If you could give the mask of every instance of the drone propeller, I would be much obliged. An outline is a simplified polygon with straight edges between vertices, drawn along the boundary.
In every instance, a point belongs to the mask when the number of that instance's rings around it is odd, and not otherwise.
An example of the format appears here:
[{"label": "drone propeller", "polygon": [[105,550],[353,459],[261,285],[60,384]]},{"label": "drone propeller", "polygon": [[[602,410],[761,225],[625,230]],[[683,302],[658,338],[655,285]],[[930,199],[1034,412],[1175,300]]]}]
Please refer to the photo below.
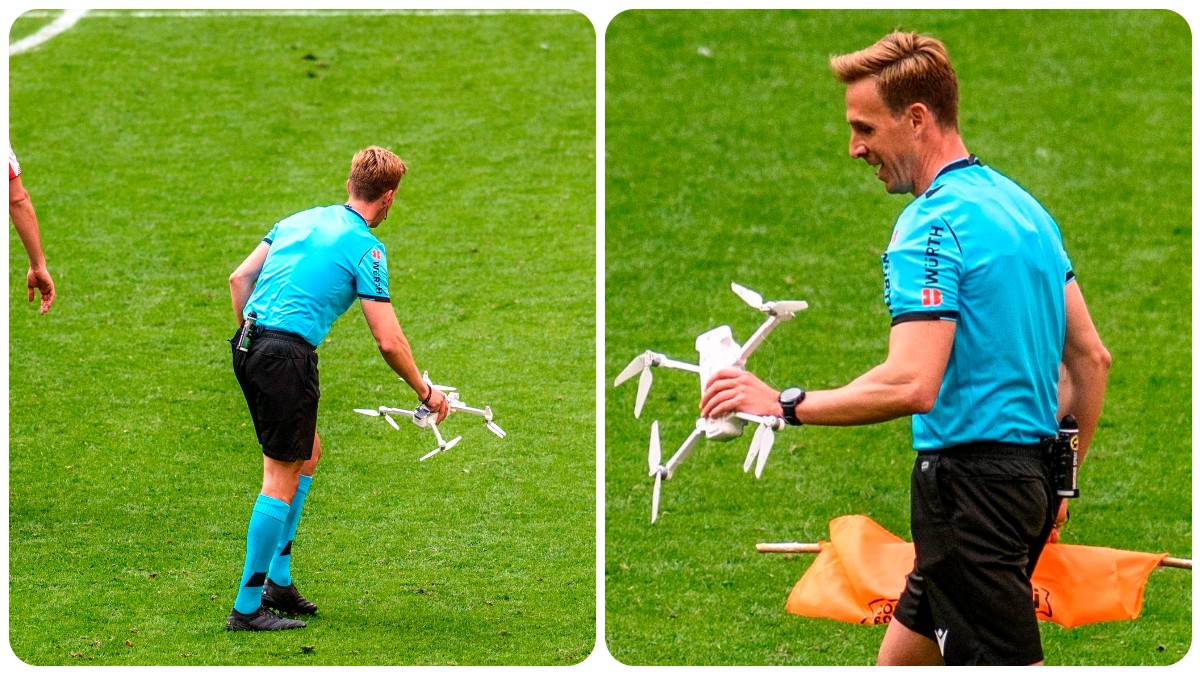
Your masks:
[{"label": "drone propeller", "polygon": [[733,282],[732,289],[742,300],[755,309],[771,315],[785,315],[789,317],[800,311],[807,309],[808,305],[806,301],[796,301],[790,300],[765,302],[760,294]]},{"label": "drone propeller", "polygon": [[653,378],[651,368],[654,364],[654,352],[646,351],[634,359],[617,377],[614,381],[614,386],[618,386],[630,378],[635,374],[640,372],[634,411],[635,418],[639,418],[652,384]]},{"label": "drone propeller", "polygon": [[756,309],[761,309],[764,303],[761,294],[735,283],[731,285],[733,291],[745,302],[752,307]]},{"label": "drone propeller", "polygon": [[650,475],[653,476],[661,466],[661,450],[658,421],[653,421],[651,428],[651,435],[649,449],[648,460]]},{"label": "drone propeller", "polygon": [[646,400],[652,383],[653,377],[651,369],[647,367],[639,376],[637,392],[635,402],[634,415],[638,419]]},{"label": "drone propeller", "polygon": [[658,427],[658,423],[656,420],[652,425],[648,459],[650,474],[655,478],[652,495],[652,506],[651,523],[656,522],[659,509],[662,481],[664,470],[661,464],[661,451]]},{"label": "drone propeller", "polygon": [[651,352],[647,351],[634,358],[621,372],[614,380],[614,386],[618,386],[639,372],[651,366],[651,360],[650,356]]},{"label": "drone propeller", "polygon": [[757,457],[757,461],[755,469],[755,475],[756,479],[761,478],[767,459],[774,444],[775,436],[773,427],[765,424],[759,427],[754,436],[752,444],[758,444]]},{"label": "drone propeller", "polygon": [[493,422],[489,420],[485,422],[486,428],[499,437],[503,439],[506,435],[506,432]]},{"label": "drone propeller", "polygon": [[422,375],[422,379],[426,384],[435,389],[444,393],[457,391],[455,387],[435,384],[429,379],[428,371],[424,371]]},{"label": "drone propeller", "polygon": [[373,409],[354,409],[355,412],[369,416],[378,417],[382,416],[395,430],[399,431],[400,427],[390,415],[379,410]]},{"label": "drone propeller", "polygon": [[748,472],[753,465],[759,451],[759,446],[758,442],[759,432],[757,429],[749,446],[748,451],[743,464],[743,472]]}]

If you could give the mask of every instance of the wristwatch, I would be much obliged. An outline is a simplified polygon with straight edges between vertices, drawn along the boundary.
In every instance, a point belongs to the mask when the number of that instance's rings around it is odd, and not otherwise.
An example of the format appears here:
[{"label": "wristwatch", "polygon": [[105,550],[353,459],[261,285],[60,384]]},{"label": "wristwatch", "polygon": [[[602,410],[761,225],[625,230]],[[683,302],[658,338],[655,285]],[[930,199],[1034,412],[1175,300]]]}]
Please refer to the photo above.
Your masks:
[{"label": "wristwatch", "polygon": [[796,416],[795,411],[795,407],[805,399],[806,393],[804,389],[797,387],[792,387],[782,391],[779,395],[778,400],[783,412],[783,417],[787,424],[798,426],[803,424]]}]

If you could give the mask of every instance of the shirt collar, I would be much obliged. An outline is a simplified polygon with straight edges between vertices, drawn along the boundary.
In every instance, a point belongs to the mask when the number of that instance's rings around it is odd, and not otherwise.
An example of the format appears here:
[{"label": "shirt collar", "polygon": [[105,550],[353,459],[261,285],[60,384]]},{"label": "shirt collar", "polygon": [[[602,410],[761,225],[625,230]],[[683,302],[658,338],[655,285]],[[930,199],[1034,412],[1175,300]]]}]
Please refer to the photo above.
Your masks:
[{"label": "shirt collar", "polygon": [[935,181],[943,175],[952,171],[970,166],[981,165],[981,163],[975,155],[969,154],[967,157],[956,160],[949,163],[940,169],[933,179]]},{"label": "shirt collar", "polygon": [[341,205],[348,211],[360,220],[361,220],[364,225],[369,227],[369,225],[364,217],[351,207],[347,204]]}]

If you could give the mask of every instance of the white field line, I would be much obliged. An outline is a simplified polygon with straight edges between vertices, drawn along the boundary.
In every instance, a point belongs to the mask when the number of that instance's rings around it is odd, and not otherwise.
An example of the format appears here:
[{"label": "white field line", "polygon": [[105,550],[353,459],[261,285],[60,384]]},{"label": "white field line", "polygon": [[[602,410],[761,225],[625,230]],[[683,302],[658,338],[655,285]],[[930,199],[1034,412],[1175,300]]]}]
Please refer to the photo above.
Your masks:
[{"label": "white field line", "polygon": [[68,9],[59,14],[57,18],[36,32],[10,45],[10,56],[17,55],[35,47],[70,29],[78,20],[89,12],[85,9]]},{"label": "white field line", "polygon": [[[70,9],[64,11],[53,21],[35,33],[10,45],[10,57],[25,52],[68,30],[85,14],[91,18],[130,18],[261,17],[312,17],[325,16],[336,17],[359,16],[483,16],[521,14],[561,15],[578,13],[572,10],[546,9],[444,9],[322,10],[282,9],[274,10],[100,10]],[[24,15],[41,18],[53,16],[54,12],[46,10],[32,10]]]},{"label": "white field line", "polygon": [[[147,18],[180,17],[188,18],[201,17],[300,17],[330,16],[334,17],[359,16],[479,16],[526,14],[549,15],[577,14],[575,10],[555,9],[380,9],[346,10],[263,9],[229,10],[210,9],[206,10],[92,10],[88,12],[89,18]],[[50,16],[54,13],[46,10],[27,11],[23,16],[36,17]],[[87,10],[73,10],[80,12]]]}]

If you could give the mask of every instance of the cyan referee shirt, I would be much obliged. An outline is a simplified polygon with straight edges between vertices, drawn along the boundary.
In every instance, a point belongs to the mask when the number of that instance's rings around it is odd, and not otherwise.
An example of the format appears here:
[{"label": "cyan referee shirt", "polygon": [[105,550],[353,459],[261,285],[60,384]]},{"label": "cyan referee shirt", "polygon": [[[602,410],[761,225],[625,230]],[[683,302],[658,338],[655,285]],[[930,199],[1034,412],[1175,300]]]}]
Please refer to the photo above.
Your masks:
[{"label": "cyan referee shirt", "polygon": [[971,156],[945,166],[922,195],[913,200],[898,217],[891,241],[882,258],[887,305],[894,325],[911,320],[949,320],[957,323],[953,345],[939,394],[930,413],[912,416],[913,447],[917,450],[933,450],[981,440],[1030,445],[1055,433],[1058,377],[1065,336],[1065,284],[1074,276],[1057,224],[1040,204],[1020,186]]},{"label": "cyan referee shirt", "polygon": [[255,312],[260,327],[298,334],[315,347],[323,341],[334,321],[357,299],[389,301],[385,248],[371,232],[365,220],[348,206],[335,205],[310,209],[291,216],[277,223],[263,240],[270,248],[254,289],[245,308],[244,313]]}]

